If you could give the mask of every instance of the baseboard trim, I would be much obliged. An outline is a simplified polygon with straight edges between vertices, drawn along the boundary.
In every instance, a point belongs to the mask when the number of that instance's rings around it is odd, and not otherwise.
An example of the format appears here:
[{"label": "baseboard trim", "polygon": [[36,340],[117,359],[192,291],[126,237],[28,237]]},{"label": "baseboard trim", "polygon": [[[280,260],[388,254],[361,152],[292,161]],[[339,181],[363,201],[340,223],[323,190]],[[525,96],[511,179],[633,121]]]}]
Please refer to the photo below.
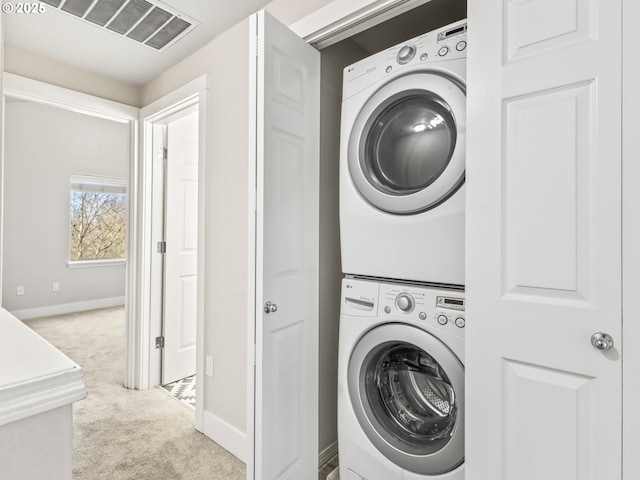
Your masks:
[{"label": "baseboard trim", "polygon": [[247,435],[235,427],[213,414],[205,411],[204,414],[204,426],[203,433],[212,440],[228,451],[244,463],[246,463],[247,447]]},{"label": "baseboard trim", "polygon": [[335,441],[319,453],[319,457],[318,462],[320,468],[321,468],[332,460],[338,453],[338,445],[337,441]]},{"label": "baseboard trim", "polygon": [[125,296],[121,296],[87,301],[63,304],[14,311],[10,312],[17,318],[21,320],[25,320],[40,317],[66,314],[102,308],[120,306],[125,304]]}]

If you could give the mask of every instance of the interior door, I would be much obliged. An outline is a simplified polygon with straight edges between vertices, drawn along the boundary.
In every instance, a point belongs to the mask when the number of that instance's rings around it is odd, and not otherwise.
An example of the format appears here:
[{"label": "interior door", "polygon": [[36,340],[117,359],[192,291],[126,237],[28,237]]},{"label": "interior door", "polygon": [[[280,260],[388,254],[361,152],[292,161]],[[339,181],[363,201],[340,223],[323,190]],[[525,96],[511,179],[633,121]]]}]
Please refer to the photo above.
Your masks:
[{"label": "interior door", "polygon": [[[598,2],[583,0],[488,0],[469,2],[468,110],[467,205],[467,401],[466,480],[502,479],[507,480],[612,480],[621,478],[621,46],[621,0]],[[591,337],[597,333],[610,335],[613,347],[606,337]]]},{"label": "interior door", "polygon": [[256,243],[255,340],[256,344],[254,434],[254,465],[248,467],[248,478],[265,479],[308,479],[318,477],[318,303],[319,141],[320,58],[317,51],[264,11],[251,17],[252,37],[250,44],[255,49],[254,84],[256,129],[254,138],[256,169]]},{"label": "interior door", "polygon": [[198,110],[182,115],[178,118],[169,122],[167,126],[167,149],[165,205],[165,231],[166,251],[165,255],[163,331],[165,340],[162,365],[162,383],[166,384],[195,374],[196,368],[196,302],[197,282],[198,154]]}]

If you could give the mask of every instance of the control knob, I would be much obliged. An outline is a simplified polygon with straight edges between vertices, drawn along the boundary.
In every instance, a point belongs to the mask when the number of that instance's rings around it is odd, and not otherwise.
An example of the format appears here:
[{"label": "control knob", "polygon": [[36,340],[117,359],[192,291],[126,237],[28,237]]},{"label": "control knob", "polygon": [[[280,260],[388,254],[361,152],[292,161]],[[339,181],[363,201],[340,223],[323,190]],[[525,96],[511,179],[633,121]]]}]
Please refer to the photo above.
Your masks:
[{"label": "control knob", "polygon": [[397,55],[397,60],[400,65],[405,64],[411,61],[414,57],[416,53],[416,47],[412,45],[404,45],[399,51]]},{"label": "control knob", "polygon": [[400,293],[396,298],[396,304],[399,309],[404,312],[408,313],[412,311],[415,305],[414,298],[410,294],[406,293]]}]

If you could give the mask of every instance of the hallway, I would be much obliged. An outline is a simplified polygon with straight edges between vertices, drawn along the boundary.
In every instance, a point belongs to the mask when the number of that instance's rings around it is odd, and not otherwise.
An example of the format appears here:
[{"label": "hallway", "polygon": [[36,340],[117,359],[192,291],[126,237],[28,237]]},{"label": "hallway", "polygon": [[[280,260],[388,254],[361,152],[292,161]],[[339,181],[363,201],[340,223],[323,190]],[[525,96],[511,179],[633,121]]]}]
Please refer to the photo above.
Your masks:
[{"label": "hallway", "polygon": [[89,398],[74,405],[73,480],[172,480],[176,479],[195,480],[211,479],[222,480],[240,480],[245,478],[245,467],[242,462],[194,429],[193,424],[194,411],[159,388],[142,391],[128,390],[123,387],[124,365],[124,308],[112,308],[29,320],[24,322],[82,367]]}]

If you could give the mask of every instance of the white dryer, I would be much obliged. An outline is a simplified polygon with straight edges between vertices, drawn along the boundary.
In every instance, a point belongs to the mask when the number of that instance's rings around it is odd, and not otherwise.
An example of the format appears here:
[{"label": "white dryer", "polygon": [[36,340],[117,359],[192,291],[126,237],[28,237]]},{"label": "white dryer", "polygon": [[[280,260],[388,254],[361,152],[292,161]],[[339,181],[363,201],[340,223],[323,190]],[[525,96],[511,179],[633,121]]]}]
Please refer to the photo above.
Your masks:
[{"label": "white dryer", "polygon": [[466,19],[423,35],[381,52],[344,69],[340,157],[340,229],[343,273],[349,274],[457,285],[464,285],[464,234],[466,105]]},{"label": "white dryer", "polygon": [[408,284],[388,283],[347,277],[342,282],[338,375],[338,437],[340,478],[344,480],[464,480],[464,294],[461,290],[434,288]]}]

